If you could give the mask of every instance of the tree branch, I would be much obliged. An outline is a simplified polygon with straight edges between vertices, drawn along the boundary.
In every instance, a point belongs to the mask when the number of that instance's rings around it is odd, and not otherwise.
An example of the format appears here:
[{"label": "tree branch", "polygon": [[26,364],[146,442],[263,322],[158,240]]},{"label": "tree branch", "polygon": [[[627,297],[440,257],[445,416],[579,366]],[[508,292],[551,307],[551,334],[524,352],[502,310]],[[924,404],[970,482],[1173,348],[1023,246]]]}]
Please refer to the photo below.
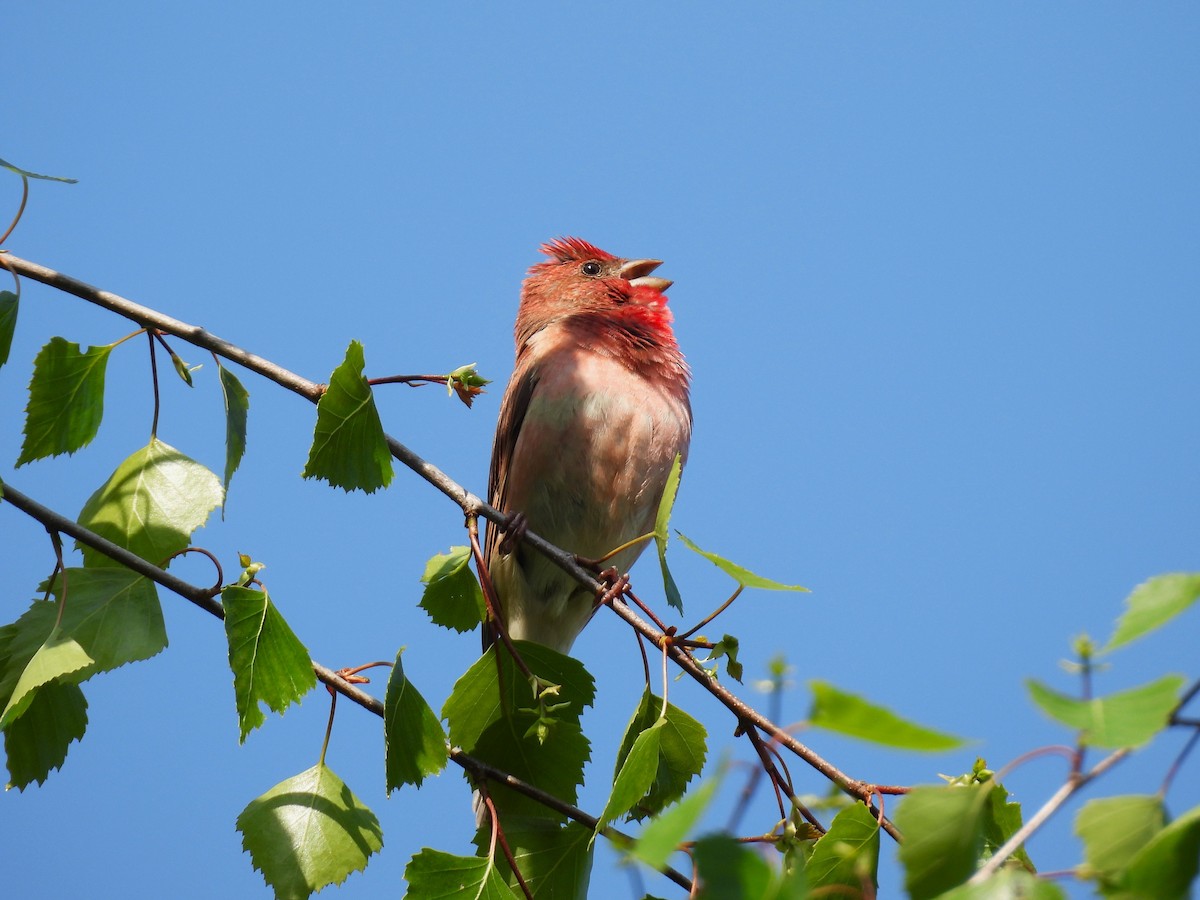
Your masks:
[{"label": "tree branch", "polygon": [[[12,271],[85,300],[127,318],[144,327],[164,331],[236,363],[315,403],[324,392],[324,387],[204,330],[39,264],[4,253],[4,261]],[[872,800],[873,793],[867,783],[851,778],[723,687],[704,670],[686,650],[639,617],[625,603],[613,603],[609,606],[635,629],[661,647],[666,641],[671,658],[733,713],[737,719],[753,722],[780,744],[791,751],[847,793],[863,801],[878,816]],[[500,526],[507,522],[507,516],[491,507],[440,470],[388,434],[386,438],[391,455],[457,503],[467,515],[478,515]],[[581,584],[598,593],[605,587],[570,554],[532,532],[525,532],[523,543],[537,550]],[[883,828],[897,840],[901,836],[890,821],[882,819]]]}]

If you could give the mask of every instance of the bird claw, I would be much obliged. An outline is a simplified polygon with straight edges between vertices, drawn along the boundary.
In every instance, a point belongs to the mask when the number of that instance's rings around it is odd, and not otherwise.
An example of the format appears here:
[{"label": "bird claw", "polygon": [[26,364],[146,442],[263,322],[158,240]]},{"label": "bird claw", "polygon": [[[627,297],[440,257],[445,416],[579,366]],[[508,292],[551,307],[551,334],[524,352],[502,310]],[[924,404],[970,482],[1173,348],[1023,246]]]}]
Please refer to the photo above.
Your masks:
[{"label": "bird claw", "polygon": [[597,591],[595,607],[609,604],[624,593],[630,586],[629,575],[620,573],[615,567],[609,567],[597,573],[597,577],[603,587]]},{"label": "bird claw", "polygon": [[504,527],[504,535],[499,545],[500,554],[508,555],[523,539],[528,530],[528,520],[522,512],[516,511],[509,514],[507,522]]}]

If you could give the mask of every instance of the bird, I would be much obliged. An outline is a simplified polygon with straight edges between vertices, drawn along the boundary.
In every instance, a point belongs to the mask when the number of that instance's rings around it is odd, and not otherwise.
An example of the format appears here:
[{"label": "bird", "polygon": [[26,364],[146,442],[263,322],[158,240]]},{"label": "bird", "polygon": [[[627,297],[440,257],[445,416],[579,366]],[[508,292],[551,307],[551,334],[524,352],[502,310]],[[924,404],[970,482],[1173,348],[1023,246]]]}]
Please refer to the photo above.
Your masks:
[{"label": "bird", "polygon": [[[566,655],[595,610],[595,594],[519,538],[526,529],[584,560],[599,560],[625,543],[652,531],[662,494],[676,455],[686,462],[691,437],[690,370],[675,339],[666,292],[673,282],[653,275],[661,260],[619,258],[581,239],[563,236],[540,246],[548,260],[531,266],[523,283],[514,331],[516,354],[514,370],[501,401],[489,472],[489,503],[510,518],[508,539],[496,525],[487,526],[484,560],[509,638],[536,642]],[[621,573],[627,572],[644,548],[645,541],[621,550],[604,562]],[[484,650],[495,640],[494,626],[484,626]]]}]

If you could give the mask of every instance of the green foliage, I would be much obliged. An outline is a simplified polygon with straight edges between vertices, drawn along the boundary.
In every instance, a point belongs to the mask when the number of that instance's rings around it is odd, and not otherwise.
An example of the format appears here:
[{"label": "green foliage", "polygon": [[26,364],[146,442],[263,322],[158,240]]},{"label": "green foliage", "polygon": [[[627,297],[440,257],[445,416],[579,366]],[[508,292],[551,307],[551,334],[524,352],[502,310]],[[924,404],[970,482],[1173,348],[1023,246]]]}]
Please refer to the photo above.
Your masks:
[{"label": "green foliage", "polygon": [[352,873],[364,869],[370,856],[382,848],[382,832],[375,816],[323,762],[278,784],[249,804],[237,818],[237,827],[243,836],[243,848],[250,853],[252,862],[278,897],[305,897],[329,885],[340,884]]},{"label": "green foliage", "polygon": [[15,293],[6,290],[0,292],[0,366],[4,365],[9,357],[19,309],[19,298]]},{"label": "green foliage", "polygon": [[52,681],[38,689],[22,715],[4,729],[4,739],[9,777],[8,787],[23,789],[32,782],[44,783],[51,770],[58,770],[65,761],[69,744],[82,738],[87,726],[87,701],[78,685]]},{"label": "green foliage", "polygon": [[[478,758],[569,803],[575,802],[585,763],[590,757],[590,744],[580,725],[581,712],[594,701],[595,683],[578,661],[536,644],[520,641],[514,643],[522,658],[543,685],[557,685],[553,723],[541,737],[536,729],[545,712],[539,704],[539,690],[535,690],[501,644],[495,644],[457,681],[441,715],[448,722],[450,742]],[[491,784],[488,789],[496,803],[508,816],[549,817],[560,821],[562,816],[500,784]]]},{"label": "green foliage", "polygon": [[682,467],[682,457],[677,453],[667,478],[656,516],[654,535],[664,583],[665,597],[668,604],[682,614],[683,610],[682,597],[667,564],[666,553],[669,541],[669,521],[680,483]]},{"label": "green foliage", "polygon": [[958,748],[965,743],[962,739],[926,728],[899,717],[886,708],[872,704],[860,697],[843,691],[823,681],[813,680],[808,683],[814,697],[808,720],[811,725],[872,742],[907,750],[938,752]]},{"label": "green foliage", "polygon": [[632,857],[657,870],[662,869],[688,833],[692,830],[710,805],[719,784],[719,779],[707,780],[688,793],[675,805],[650,820],[629,852]]},{"label": "green foliage", "polygon": [[1120,796],[1091,800],[1081,808],[1075,819],[1074,828],[1084,845],[1084,860],[1087,872],[1102,886],[1113,884],[1147,842],[1165,826],[1166,814],[1161,797],[1143,796]]},{"label": "green foliage", "polygon": [[[643,757],[637,766],[652,766],[651,779],[641,794],[630,801],[621,812],[628,811],[629,819],[640,820],[656,815],[683,796],[688,783],[702,771],[706,757],[706,732],[703,726],[688,714],[671,704],[667,704],[665,714],[661,714],[662,700],[647,689],[628,725],[618,752],[614,784],[618,781],[640,736],[653,729],[657,730],[657,737],[646,739],[654,750],[643,749],[639,751]],[[634,774],[628,778],[640,778]]]},{"label": "green foliage", "polygon": [[677,531],[680,540],[688,548],[711,562],[737,582],[740,586],[767,590],[778,591],[809,592],[807,588],[797,585],[788,585],[760,576],[741,566],[715,554],[704,550],[699,547],[682,533]]},{"label": "green foliage", "polygon": [[936,787],[916,787],[904,798],[895,816],[895,822],[907,839],[899,847],[899,858],[905,869],[905,884],[912,900],[932,898],[964,882],[974,872],[983,844],[983,819],[987,807],[988,793],[982,785],[951,785]]},{"label": "green foliage", "polygon": [[1126,607],[1112,636],[1101,652],[1109,652],[1135,640],[1162,626],[1192,605],[1200,595],[1200,573],[1172,573],[1152,578],[1138,586],[1125,601]]},{"label": "green foliage", "polygon": [[486,858],[456,856],[432,849],[426,848],[412,858],[405,870],[404,876],[410,887],[404,896],[410,900],[423,900],[461,896],[473,900],[519,900],[519,895],[508,887],[494,860]]},{"label": "green foliage", "polygon": [[21,168],[0,158],[0,167],[8,169],[24,177],[33,179],[60,182],[70,184],[74,184],[78,183],[77,179],[39,174]]},{"label": "green foliage", "polygon": [[726,659],[726,673],[741,684],[744,672],[742,664],[738,661],[739,639],[726,633],[722,638],[714,644],[706,661],[711,662],[723,657]]},{"label": "green foliage", "polygon": [[397,653],[386,690],[384,724],[386,755],[385,762],[387,792],[406,784],[421,785],[425,777],[439,773],[445,766],[448,756],[445,734],[437,717],[421,695],[404,674],[401,659],[402,651]]},{"label": "green foliage", "polygon": [[[143,577],[124,569],[101,571],[72,568],[58,575],[51,589],[60,601],[37,600],[16,622],[7,627],[0,667],[0,702],[5,703],[0,726],[6,728],[25,712],[39,689],[57,680],[76,685],[97,673],[155,656],[167,643],[161,610],[153,584]],[[64,605],[59,621],[59,603]]]},{"label": "green foliage", "polygon": [[218,364],[219,381],[222,391],[226,420],[226,454],[224,470],[222,510],[227,500],[229,485],[233,475],[239,466],[245,451],[249,403],[248,393],[236,376],[229,370]]},{"label": "green foliage", "polygon": [[1026,685],[1034,702],[1049,716],[1081,733],[1081,739],[1091,746],[1112,748],[1141,746],[1154,737],[1166,724],[1177,704],[1185,679],[1181,676],[1171,675],[1139,687],[1089,700],[1078,700],[1052,690],[1037,680],[1027,679]]},{"label": "green foliage", "polygon": [[1030,873],[1019,869],[1005,869],[994,876],[974,885],[970,884],[962,885],[939,896],[938,900],[1066,900],[1066,894],[1053,882],[1038,878]]},{"label": "green foliage", "polygon": [[757,854],[727,835],[710,835],[696,842],[693,853],[699,877],[703,885],[701,897],[724,900],[765,900],[779,896],[778,884],[773,885],[773,875],[770,865]]},{"label": "green foliage", "polygon": [[95,439],[102,418],[106,365],[114,345],[94,347],[82,352],[77,344],[55,336],[44,346],[35,359],[34,370],[29,386],[30,399],[26,409],[23,444],[17,463],[18,467],[34,460],[62,454],[72,454]]},{"label": "green foliage", "polygon": [[659,764],[662,731],[667,721],[665,717],[661,717],[648,727],[639,732],[623,757],[613,783],[613,789],[597,824],[597,829],[601,829],[619,816],[626,814],[647,794],[654,782]]},{"label": "green foliage", "polygon": [[228,585],[222,592],[229,660],[234,676],[235,699],[240,728],[239,740],[243,742],[251,730],[260,726],[266,720],[259,703],[280,714],[316,685],[316,679],[309,654],[271,601],[267,591]]},{"label": "green foliage", "polygon": [[[79,524],[156,565],[165,566],[169,557],[189,546],[193,532],[206,522],[209,514],[222,502],[223,492],[220,482],[212,472],[164,442],[152,437],[149,444],[124,460],[105,483],[86,502],[78,518]],[[79,545],[87,567],[114,567],[120,564],[86,545]]]},{"label": "green foliage", "polygon": [[[505,829],[505,835],[523,879],[538,900],[576,900],[588,883],[594,856],[592,831],[579,823],[570,822],[563,826],[546,820],[522,819],[518,827]],[[495,867],[506,883],[520,897],[519,883],[506,859],[498,852]],[[485,826],[476,833],[475,842],[481,856],[485,856],[491,831]]]},{"label": "green foliage", "polygon": [[471,551],[468,546],[454,546],[445,554],[436,554],[428,560],[421,581],[426,585],[419,604],[435,624],[463,633],[475,630],[484,619],[485,603],[479,583],[470,567]]},{"label": "green foliage", "polygon": [[360,490],[370,493],[391,483],[394,473],[390,454],[371,388],[363,375],[365,364],[363,346],[357,341],[351,341],[343,361],[333,372],[326,390],[318,402],[314,438],[303,474],[304,478],[318,478],[347,491]]},{"label": "green foliage", "polygon": [[879,824],[874,815],[862,803],[855,803],[842,810],[833,820],[826,834],[816,841],[812,854],[805,867],[805,874],[810,888],[844,886],[852,892],[858,891],[864,896],[870,896],[877,883],[878,860],[880,847]]}]

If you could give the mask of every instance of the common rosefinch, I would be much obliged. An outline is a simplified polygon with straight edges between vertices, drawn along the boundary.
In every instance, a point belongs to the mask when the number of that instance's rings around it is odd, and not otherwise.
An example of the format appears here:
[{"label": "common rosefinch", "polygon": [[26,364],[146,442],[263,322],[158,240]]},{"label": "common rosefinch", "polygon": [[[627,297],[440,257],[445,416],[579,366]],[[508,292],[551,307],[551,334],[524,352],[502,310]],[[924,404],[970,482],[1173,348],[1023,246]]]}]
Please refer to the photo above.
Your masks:
[{"label": "common rosefinch", "polygon": [[[661,263],[650,259],[622,260],[578,238],[562,238],[541,247],[550,260],[533,266],[524,282],[515,328],[516,364],[501,405],[489,475],[490,505],[503,512],[523,514],[529,530],[582,558],[597,559],[626,542],[653,529],[657,508],[675,455],[686,457],[692,428],[688,368],[673,335],[665,291],[673,282],[650,275]],[[567,653],[594,610],[594,595],[546,558],[518,541],[502,547],[500,530],[489,525],[485,555],[508,634]],[[607,562],[625,573],[644,548],[641,544],[621,551]],[[485,627],[485,647],[492,640]]]}]

